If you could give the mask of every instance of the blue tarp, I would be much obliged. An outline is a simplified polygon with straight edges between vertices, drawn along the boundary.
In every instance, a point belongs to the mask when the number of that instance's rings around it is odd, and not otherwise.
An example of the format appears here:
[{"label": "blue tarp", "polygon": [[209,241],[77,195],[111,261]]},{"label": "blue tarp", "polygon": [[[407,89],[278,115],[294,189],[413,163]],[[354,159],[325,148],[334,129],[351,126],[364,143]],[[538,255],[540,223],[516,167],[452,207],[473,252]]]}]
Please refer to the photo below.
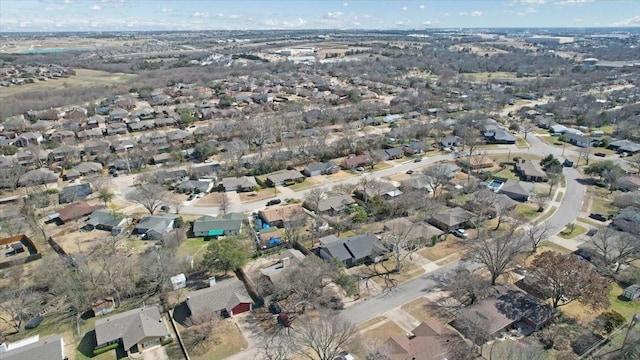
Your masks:
[{"label": "blue tarp", "polygon": [[263,230],[264,229],[266,229],[270,228],[269,224],[265,223],[262,225]]},{"label": "blue tarp", "polygon": [[269,241],[269,246],[273,246],[280,245],[282,241],[281,240],[280,238],[271,238]]}]

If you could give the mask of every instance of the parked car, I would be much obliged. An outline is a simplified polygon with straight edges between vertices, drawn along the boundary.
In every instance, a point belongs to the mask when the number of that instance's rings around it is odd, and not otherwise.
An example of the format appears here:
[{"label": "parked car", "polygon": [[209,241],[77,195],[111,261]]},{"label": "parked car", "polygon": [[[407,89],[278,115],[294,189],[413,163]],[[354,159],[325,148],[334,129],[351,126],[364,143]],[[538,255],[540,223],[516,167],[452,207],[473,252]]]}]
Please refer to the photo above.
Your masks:
[{"label": "parked car", "polygon": [[607,216],[604,215],[600,213],[592,213],[588,216],[591,218],[600,221],[604,222],[608,220]]},{"label": "parked car", "polygon": [[193,194],[192,194],[188,197],[187,201],[191,201],[191,200],[195,199],[195,195]]},{"label": "parked car", "polygon": [[280,199],[271,199],[273,200],[269,200],[266,205],[269,206],[280,204],[283,201]]},{"label": "parked car", "polygon": [[626,152],[624,152],[620,154],[620,156],[621,158],[630,156],[630,154]]},{"label": "parked car", "polygon": [[574,163],[573,160],[567,159],[565,159],[564,162],[564,166],[567,167],[573,167]]},{"label": "parked car", "polygon": [[361,172],[365,170],[364,167],[360,166],[356,168],[356,171]]},{"label": "parked car", "polygon": [[588,236],[594,236],[598,231],[598,229],[596,228],[592,228],[585,234]]},{"label": "parked car", "polygon": [[455,230],[451,230],[451,233],[456,236],[464,239],[468,238],[468,233],[463,229],[453,229]]},{"label": "parked car", "polygon": [[606,154],[605,153],[597,152],[599,153],[595,153],[594,156],[601,157],[606,157]]},{"label": "parked car", "polygon": [[416,158],[415,160],[414,158],[414,163],[418,163],[422,161],[422,158]]},{"label": "parked car", "polygon": [[408,174],[410,175],[414,173],[414,170],[408,170],[407,169],[406,174]]}]

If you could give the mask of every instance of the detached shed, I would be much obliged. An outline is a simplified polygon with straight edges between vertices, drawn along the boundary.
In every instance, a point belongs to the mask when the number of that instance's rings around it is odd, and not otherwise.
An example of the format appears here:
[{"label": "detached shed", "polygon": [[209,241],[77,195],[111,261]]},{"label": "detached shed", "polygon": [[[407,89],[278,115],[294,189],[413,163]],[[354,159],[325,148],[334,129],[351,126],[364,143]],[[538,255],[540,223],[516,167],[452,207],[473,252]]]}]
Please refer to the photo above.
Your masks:
[{"label": "detached shed", "polygon": [[640,298],[640,284],[635,284],[626,288],[623,292],[623,297],[631,301],[635,300],[639,298]]}]

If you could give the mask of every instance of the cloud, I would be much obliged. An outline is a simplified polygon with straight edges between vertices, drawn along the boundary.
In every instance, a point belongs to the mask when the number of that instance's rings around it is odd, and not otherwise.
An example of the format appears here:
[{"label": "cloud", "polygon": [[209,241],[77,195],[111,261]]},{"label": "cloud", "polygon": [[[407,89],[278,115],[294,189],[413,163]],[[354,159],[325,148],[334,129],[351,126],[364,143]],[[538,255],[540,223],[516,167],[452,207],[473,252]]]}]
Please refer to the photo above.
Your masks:
[{"label": "cloud", "polygon": [[408,8],[405,6],[403,7],[402,8],[403,11],[407,11]]},{"label": "cloud", "polygon": [[618,22],[612,24],[612,26],[619,26],[623,27],[630,26],[640,26],[640,15],[634,17],[622,20]]},{"label": "cloud", "polygon": [[442,15],[446,17],[447,17],[451,16],[451,14],[447,12]]},{"label": "cloud", "polygon": [[546,0],[511,0],[513,1],[509,4],[512,5],[518,5],[516,4],[525,5],[542,5],[546,3]]},{"label": "cloud", "polygon": [[333,19],[341,17],[343,14],[342,12],[338,11],[334,12],[329,12],[325,14],[324,18],[327,19]]},{"label": "cloud", "polygon": [[161,12],[164,13],[168,13],[173,12],[173,9],[169,8],[162,8]]},{"label": "cloud", "polygon": [[579,18],[575,19],[574,18],[574,22],[576,22],[580,23],[584,21],[583,19]]},{"label": "cloud", "polygon": [[558,1],[554,3],[554,5],[559,6],[569,6],[582,5],[587,3],[591,3],[595,0],[561,0],[563,1]]},{"label": "cloud", "polygon": [[425,7],[425,5],[423,4],[419,6],[420,9],[424,9]]},{"label": "cloud", "polygon": [[[482,16],[484,15],[483,11],[481,11],[475,10],[477,11],[465,12],[460,12],[459,15],[462,16],[466,16],[477,17]],[[446,14],[445,16],[447,16]]]},{"label": "cloud", "polygon": [[424,21],[422,24],[426,26],[432,26],[432,22],[430,21]]},{"label": "cloud", "polygon": [[532,7],[529,7],[523,10],[515,14],[518,16],[524,16],[528,14],[538,13],[536,9]]},{"label": "cloud", "polygon": [[209,14],[208,12],[194,12],[191,16],[191,17],[198,18],[206,18],[210,15]]},{"label": "cloud", "polygon": [[101,7],[99,5],[95,4],[89,9],[96,11],[101,10]]},{"label": "cloud", "polygon": [[344,7],[348,7],[349,5],[349,3],[347,2],[345,2],[341,5]]}]

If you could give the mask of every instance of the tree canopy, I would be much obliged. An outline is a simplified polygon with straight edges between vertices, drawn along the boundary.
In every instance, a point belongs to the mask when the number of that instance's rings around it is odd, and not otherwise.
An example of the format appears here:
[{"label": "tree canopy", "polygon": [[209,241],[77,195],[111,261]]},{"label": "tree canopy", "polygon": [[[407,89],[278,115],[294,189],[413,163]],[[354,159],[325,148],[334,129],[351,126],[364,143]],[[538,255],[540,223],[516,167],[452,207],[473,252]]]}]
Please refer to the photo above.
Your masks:
[{"label": "tree canopy", "polygon": [[242,267],[248,262],[248,255],[242,240],[238,237],[228,237],[223,239],[211,242],[204,256],[203,262],[206,266],[218,271],[224,271],[225,275],[231,270],[232,271]]}]

